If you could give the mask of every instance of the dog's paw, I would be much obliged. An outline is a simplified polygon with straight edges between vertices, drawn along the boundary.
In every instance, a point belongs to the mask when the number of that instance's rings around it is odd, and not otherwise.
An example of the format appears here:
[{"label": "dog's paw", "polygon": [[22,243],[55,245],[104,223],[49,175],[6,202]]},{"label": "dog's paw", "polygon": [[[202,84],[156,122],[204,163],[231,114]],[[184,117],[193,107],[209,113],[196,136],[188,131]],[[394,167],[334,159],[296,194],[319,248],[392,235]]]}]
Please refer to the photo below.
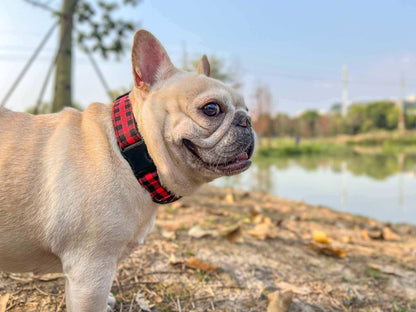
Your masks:
[{"label": "dog's paw", "polygon": [[108,298],[108,303],[107,312],[112,312],[114,307],[115,307],[116,301],[113,294],[110,291]]}]

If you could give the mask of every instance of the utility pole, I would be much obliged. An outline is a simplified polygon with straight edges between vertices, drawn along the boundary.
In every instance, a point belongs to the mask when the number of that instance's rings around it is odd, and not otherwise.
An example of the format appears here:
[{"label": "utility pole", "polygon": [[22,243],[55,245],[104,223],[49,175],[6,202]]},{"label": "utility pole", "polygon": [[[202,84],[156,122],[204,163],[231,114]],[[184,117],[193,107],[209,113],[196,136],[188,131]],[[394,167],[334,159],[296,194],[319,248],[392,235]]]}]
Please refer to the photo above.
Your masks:
[{"label": "utility pole", "polygon": [[401,80],[401,95],[399,100],[398,101],[398,115],[399,113],[398,120],[398,127],[399,133],[403,134],[406,130],[405,121],[405,83],[405,77],[406,76],[402,75]]},{"label": "utility pole", "polygon": [[62,0],[62,13],[60,21],[60,34],[59,45],[62,49],[62,53],[59,54],[56,65],[55,80],[53,104],[52,111],[55,112],[62,110],[66,106],[72,106],[72,43],[73,21],[73,16],[75,11],[77,0]]},{"label": "utility pole", "polygon": [[347,65],[344,65],[342,68],[342,116],[345,117],[346,117],[347,113],[348,101],[348,69]]}]

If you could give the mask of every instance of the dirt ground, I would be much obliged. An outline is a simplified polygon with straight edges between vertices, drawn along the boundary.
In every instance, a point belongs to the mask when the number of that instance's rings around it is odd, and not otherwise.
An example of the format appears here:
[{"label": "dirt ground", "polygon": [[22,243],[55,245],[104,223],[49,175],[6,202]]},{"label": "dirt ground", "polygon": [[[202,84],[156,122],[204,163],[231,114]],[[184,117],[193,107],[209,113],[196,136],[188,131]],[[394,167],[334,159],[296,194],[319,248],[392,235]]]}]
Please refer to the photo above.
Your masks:
[{"label": "dirt ground", "polygon": [[[270,311],[416,311],[416,227],[403,224],[389,224],[334,211],[324,207],[286,200],[265,194],[206,187],[194,196],[160,208],[156,226],[143,245],[120,265],[112,290],[117,301],[115,311]],[[0,311],[65,311],[64,294],[64,278],[60,275],[35,276],[27,274],[14,274],[0,273]],[[284,296],[293,294],[293,298],[286,301],[287,307],[268,307],[270,298],[277,293]]]}]

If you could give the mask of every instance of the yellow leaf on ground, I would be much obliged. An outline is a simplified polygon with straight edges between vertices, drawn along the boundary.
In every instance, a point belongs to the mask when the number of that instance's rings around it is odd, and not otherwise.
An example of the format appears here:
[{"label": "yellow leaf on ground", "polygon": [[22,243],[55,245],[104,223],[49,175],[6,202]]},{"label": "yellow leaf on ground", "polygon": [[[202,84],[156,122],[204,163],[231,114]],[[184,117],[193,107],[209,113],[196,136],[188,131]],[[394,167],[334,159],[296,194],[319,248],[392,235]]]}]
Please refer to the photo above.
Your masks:
[{"label": "yellow leaf on ground", "polygon": [[231,204],[232,204],[236,201],[235,200],[233,193],[228,193],[225,198],[226,203]]},{"label": "yellow leaf on ground", "polygon": [[182,260],[178,260],[173,253],[169,258],[169,264],[173,266],[180,264],[183,264],[184,261]]},{"label": "yellow leaf on ground", "polygon": [[320,245],[313,243],[311,243],[310,242],[309,247],[322,253],[328,256],[332,256],[334,257],[345,258],[346,256],[346,252],[342,249],[338,248],[334,248],[328,245]]},{"label": "yellow leaf on ground", "polygon": [[264,240],[267,238],[275,238],[277,235],[277,227],[273,225],[271,219],[268,217],[264,217],[263,215],[263,217],[260,223],[259,223],[252,229],[248,232],[250,235],[259,238],[260,240]]},{"label": "yellow leaf on ground", "polygon": [[313,240],[316,242],[324,244],[329,244],[329,240],[325,232],[321,231],[314,231],[313,234]]},{"label": "yellow leaf on ground", "polygon": [[353,243],[354,241],[353,237],[351,236],[343,236],[342,238],[342,242],[347,243]]},{"label": "yellow leaf on ground", "polygon": [[206,262],[204,262],[194,257],[192,257],[186,260],[186,265],[191,268],[199,270],[206,272],[216,272],[218,271],[218,267],[212,265]]},{"label": "yellow leaf on ground", "polygon": [[277,291],[268,295],[268,297],[269,303],[267,308],[267,312],[287,312],[292,301],[293,297],[293,293],[291,290],[287,290],[289,291],[281,292]]},{"label": "yellow leaf on ground", "polygon": [[9,293],[5,293],[7,294],[0,295],[0,312],[5,312],[7,307],[7,305],[10,295]]}]

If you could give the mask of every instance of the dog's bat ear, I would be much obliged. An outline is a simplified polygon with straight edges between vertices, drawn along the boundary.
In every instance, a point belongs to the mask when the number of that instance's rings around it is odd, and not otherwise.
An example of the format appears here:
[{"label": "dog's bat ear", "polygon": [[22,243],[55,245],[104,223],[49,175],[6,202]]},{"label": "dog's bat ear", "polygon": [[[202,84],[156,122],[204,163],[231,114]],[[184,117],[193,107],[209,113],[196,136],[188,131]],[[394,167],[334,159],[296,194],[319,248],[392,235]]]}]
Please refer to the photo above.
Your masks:
[{"label": "dog's bat ear", "polygon": [[142,29],[137,31],[134,37],[134,41],[132,51],[132,61],[135,86],[143,91],[147,92],[151,86],[153,86],[157,81],[166,79],[172,75],[176,70],[170,60],[166,51],[160,42],[148,31]]},{"label": "dog's bat ear", "polygon": [[197,69],[197,73],[199,74],[203,74],[209,77],[210,75],[210,65],[207,56],[204,54],[201,58],[198,65]]}]

